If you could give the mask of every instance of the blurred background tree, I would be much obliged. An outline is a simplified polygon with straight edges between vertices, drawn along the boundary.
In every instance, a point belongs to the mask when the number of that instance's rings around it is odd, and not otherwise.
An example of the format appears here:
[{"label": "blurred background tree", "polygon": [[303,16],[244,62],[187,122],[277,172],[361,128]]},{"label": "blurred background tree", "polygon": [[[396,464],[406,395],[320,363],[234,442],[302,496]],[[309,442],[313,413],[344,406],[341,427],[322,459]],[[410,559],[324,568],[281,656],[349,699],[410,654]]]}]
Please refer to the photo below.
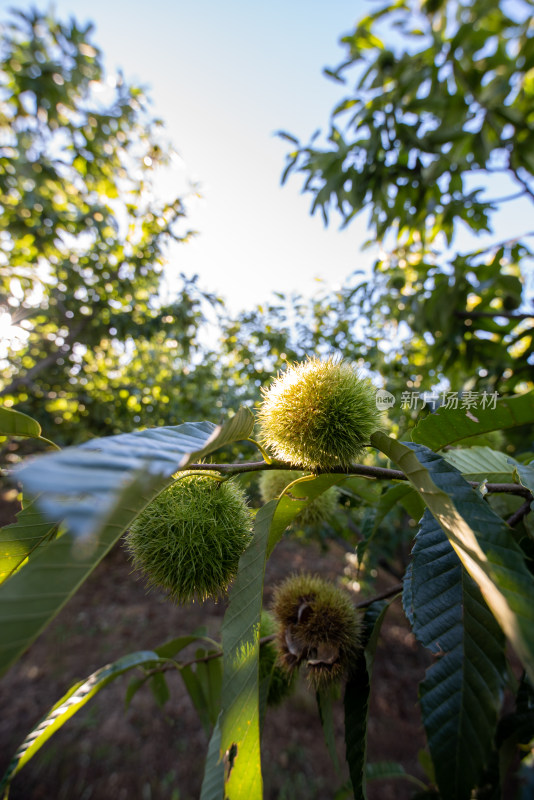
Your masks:
[{"label": "blurred background tree", "polygon": [[381,251],[370,280],[343,293],[351,302],[348,317],[351,333],[360,326],[363,357],[385,378],[392,393],[409,388],[429,389],[443,380],[453,389],[498,391],[502,394],[526,390],[534,381],[534,358],[532,290],[527,278],[532,269],[532,229],[505,242],[490,236],[499,217],[502,228],[508,204],[512,211],[534,201],[534,164],[531,147],[534,134],[534,42],[530,0],[497,4],[488,0],[405,2],[401,0],[364,17],[341,41],[347,56],[337,68],[325,72],[343,84],[347,71],[356,70],[355,89],[334,108],[326,145],[317,145],[317,133],[307,146],[285,133],[292,146],[284,176],[300,172],[306,177],[303,190],[313,196],[312,213],[320,209],[327,224],[334,208],[347,226],[362,210],[369,210],[370,244],[378,243]]},{"label": "blurred background tree", "polygon": [[[53,423],[55,441],[65,443],[146,425],[176,423],[198,415],[200,401],[215,402],[208,389],[202,398],[190,388],[190,375],[200,361],[198,336],[206,305],[218,303],[183,276],[170,301],[161,289],[166,246],[170,240],[187,241],[182,198],[160,203],[155,198],[154,181],[157,170],[168,164],[174,153],[163,137],[162,123],[149,115],[147,97],[141,88],[127,84],[121,75],[105,77],[101,54],[91,41],[91,26],[80,27],[75,21],[64,23],[37,11],[15,12],[5,29],[1,47],[0,100],[0,266],[3,375],[0,390],[4,404],[14,405],[38,419],[47,431]],[[210,362],[204,358],[201,369],[204,379]]]}]

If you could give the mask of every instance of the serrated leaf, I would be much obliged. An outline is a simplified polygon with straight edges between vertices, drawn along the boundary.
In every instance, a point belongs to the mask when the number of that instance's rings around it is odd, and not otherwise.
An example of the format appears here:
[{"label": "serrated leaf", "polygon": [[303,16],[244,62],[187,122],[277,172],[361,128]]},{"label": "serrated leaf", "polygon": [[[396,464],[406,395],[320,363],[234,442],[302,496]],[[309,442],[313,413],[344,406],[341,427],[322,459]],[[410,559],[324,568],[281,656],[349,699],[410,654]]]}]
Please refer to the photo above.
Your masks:
[{"label": "serrated leaf", "polygon": [[157,428],[131,433],[91,440],[80,446],[36,458],[17,469],[17,478],[21,480],[27,492],[38,496],[38,506],[50,520],[63,520],[73,536],[97,537],[111,527],[119,536],[154,497],[171,483],[173,474],[227,444],[248,438],[252,430],[254,419],[249,409],[241,408],[237,414],[219,427],[210,422],[188,423],[178,426]]},{"label": "serrated leaf", "polygon": [[371,438],[372,443],[396,463],[416,488],[434,517],[440,524],[463,565],[478,585],[487,604],[521,660],[530,678],[534,680],[534,580],[524,562],[523,555],[506,523],[495,513],[478,492],[473,489],[453,466],[424,446],[416,444],[405,445],[377,431]]},{"label": "serrated leaf", "polygon": [[115,531],[107,531],[89,552],[83,551],[68,533],[49,543],[40,546],[30,559],[27,565],[0,586],[0,674],[4,673],[11,665],[30,645],[39,634],[52,620],[90,574],[115,543],[117,537]]},{"label": "serrated leaf", "polygon": [[513,483],[513,471],[515,462],[505,454],[484,446],[474,446],[474,447],[450,450],[443,454],[446,461],[454,466],[467,480],[480,482],[486,480],[491,483]]},{"label": "serrated leaf", "polygon": [[471,796],[471,791],[478,783],[490,757],[499,712],[505,667],[504,637],[475,583],[463,568],[444,531],[427,509],[424,514],[413,551],[411,588],[413,631],[417,639],[439,658],[428,670],[420,686],[420,704],[439,789],[443,796],[466,800]]},{"label": "serrated leaf", "polygon": [[56,525],[51,524],[48,520],[44,520],[36,508],[34,503],[30,503],[17,514],[17,521],[0,529],[0,584],[17,571],[36,548],[50,538],[56,529]]},{"label": "serrated leaf", "polygon": [[139,513],[161,490],[171,483],[173,472],[188,465],[194,459],[230,442],[244,438],[250,431],[252,423],[251,412],[244,409],[220,428],[210,423],[194,423],[93,440],[80,447],[37,458],[20,471],[33,491],[45,490],[38,500],[43,501],[53,519],[63,518],[76,534],[92,535],[98,539],[75,543],[71,532],[37,550],[27,566],[0,587],[0,674],[14,662],[66,603]]},{"label": "serrated leaf", "polygon": [[58,729],[103,688],[118,677],[133,668],[151,663],[158,663],[158,656],[152,651],[140,651],[128,655],[96,671],[85,680],[75,684],[68,691],[50,710],[46,715],[25,739],[17,751],[0,783],[0,791],[7,789],[12,779]]},{"label": "serrated leaf", "polygon": [[[225,761],[225,796],[260,800],[262,796],[262,783],[260,753],[259,675],[259,635],[265,565],[268,556],[294,518],[316,497],[331,486],[344,480],[344,476],[324,475],[291,486],[291,496],[284,495],[278,500],[271,501],[259,510],[255,520],[253,539],[241,558],[238,573],[230,594],[230,600],[222,627],[223,655],[222,711],[219,719],[221,738],[219,758]],[[218,774],[214,763],[208,759],[205,776]],[[213,790],[211,780],[208,785]]]},{"label": "serrated leaf", "polygon": [[470,437],[497,430],[502,430],[528,424],[534,423],[534,391],[520,396],[498,399],[493,409],[490,404],[484,409],[480,407],[470,409],[466,408],[452,409],[439,408],[419,422],[411,432],[412,441],[423,444],[436,451],[446,446]]},{"label": "serrated leaf", "polygon": [[360,655],[346,684],[344,698],[346,758],[349,768],[350,776],[355,800],[366,800],[366,763],[367,741],[367,726],[372,669],[380,628],[385,617],[389,604],[385,602],[375,602],[367,609],[364,619],[367,639],[367,643],[364,650]]}]

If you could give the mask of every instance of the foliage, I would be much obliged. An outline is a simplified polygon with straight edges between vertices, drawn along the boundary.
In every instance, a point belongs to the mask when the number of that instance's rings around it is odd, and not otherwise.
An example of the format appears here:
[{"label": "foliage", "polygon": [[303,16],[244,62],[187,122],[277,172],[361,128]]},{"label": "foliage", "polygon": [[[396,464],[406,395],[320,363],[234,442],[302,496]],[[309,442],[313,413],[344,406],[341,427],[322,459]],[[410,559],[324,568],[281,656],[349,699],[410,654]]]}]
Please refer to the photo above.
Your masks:
[{"label": "foliage", "polygon": [[[61,22],[37,11],[19,12],[4,27],[1,47],[0,172],[0,247],[1,325],[7,341],[2,353],[3,376],[0,390],[7,406],[14,404],[48,426],[53,419],[59,443],[129,429],[138,424],[164,423],[195,415],[199,397],[182,388],[198,349],[196,337],[206,299],[193,281],[182,278],[182,288],[172,301],[163,297],[161,281],[167,243],[187,240],[182,199],[157,202],[152,189],[157,170],[170,163],[172,151],[164,139],[161,123],[148,114],[148,100],[142,89],[127,84],[121,75],[105,76],[100,53],[91,41],[91,27]],[[199,371],[207,374],[208,359]]]},{"label": "foliage", "polygon": [[[441,656],[420,685],[421,708],[434,769],[433,774],[441,798],[469,798],[475,786],[488,785],[488,769],[497,746],[507,753],[524,741],[524,723],[518,719],[514,742],[499,733],[503,687],[512,686],[506,641],[512,645],[528,677],[534,676],[534,583],[528,546],[531,534],[517,541],[512,530],[483,498],[479,486],[490,492],[512,493],[527,501],[509,523],[522,526],[531,506],[531,465],[515,462],[508,484],[490,484],[486,479],[499,455],[480,447],[458,449],[454,455],[457,465],[471,477],[474,463],[479,472],[473,486],[441,455],[424,446],[425,436],[455,436],[449,417],[459,416],[455,410],[433,415],[433,422],[417,429],[418,442],[407,446],[378,431],[371,438],[371,445],[396,461],[401,471],[356,464],[327,474],[296,479],[291,492],[268,502],[256,514],[252,539],[242,556],[222,628],[222,645],[199,651],[193,663],[175,658],[182,648],[193,641],[196,634],[181,637],[148,653],[142,652],[108,666],[74,688],[48,714],[37,739],[32,734],[20,749],[3,781],[6,789],[18,770],[60,725],[115,675],[139,663],[146,673],[130,685],[129,698],[148,680],[159,703],[170,699],[164,672],[177,668],[205,726],[213,728],[202,792],[204,798],[222,798],[223,791],[237,798],[262,798],[261,731],[271,681],[277,679],[272,665],[266,670],[260,640],[265,562],[288,525],[331,486],[356,480],[346,475],[366,475],[375,481],[410,480],[425,510],[404,582],[404,605],[412,628],[422,644]],[[104,438],[60,453],[43,455],[18,471],[26,492],[37,496],[38,507],[53,520],[63,519],[69,530],[56,538],[44,537],[28,555],[28,562],[0,586],[0,602],[4,665],[12,663],[20,652],[21,623],[26,627],[25,646],[52,617],[57,606],[47,608],[49,572],[54,566],[54,594],[63,603],[109,546],[154,497],[172,483],[177,487],[190,472],[216,472],[219,479],[274,466],[268,461],[211,464],[191,461],[231,442],[250,437],[253,416],[244,409],[219,430],[206,422]],[[303,661],[319,689],[319,710],[329,750],[335,752],[327,679],[348,677],[345,692],[347,762],[354,797],[365,797],[368,702],[373,657],[387,605],[370,597],[363,630],[350,600],[336,587],[306,574],[290,577],[275,593],[274,608],[280,631],[266,638],[277,642],[279,666],[291,670]],[[534,423],[532,395],[515,399],[524,401],[515,423]],[[88,514],[95,500],[80,508],[80,498],[89,491],[104,496],[104,509]],[[511,401],[502,400],[494,415],[495,430],[509,419]],[[384,493],[375,513],[384,516],[394,505]],[[81,542],[87,565],[72,558],[74,542]],[[466,755],[453,772],[448,765],[459,751]],[[490,778],[497,793],[507,770]],[[291,472],[295,465],[278,461],[277,470]],[[41,614],[28,614],[28,601],[35,602]],[[491,426],[488,418],[474,425],[486,430]],[[10,540],[17,548],[16,526]],[[377,502],[368,494],[370,509]],[[398,584],[388,594],[398,594]],[[194,518],[195,501],[189,507]]]},{"label": "foliage", "polygon": [[[285,176],[296,171],[305,175],[304,190],[313,196],[312,211],[320,209],[326,222],[332,209],[337,209],[346,225],[363,209],[368,209],[371,240],[382,245],[370,284],[360,286],[357,296],[358,310],[367,314],[369,334],[385,333],[389,344],[386,353],[368,352],[373,368],[384,374],[379,362],[389,362],[392,382],[399,376],[415,389],[444,374],[454,386],[483,387],[511,393],[533,379],[532,309],[527,305],[528,289],[525,278],[532,256],[528,232],[514,240],[481,245],[474,237],[492,230],[495,217],[507,202],[534,201],[532,153],[529,144],[532,135],[534,91],[531,4],[526,0],[511,5],[482,0],[429,0],[421,5],[402,0],[372,12],[341,40],[347,55],[341,64],[326,74],[343,83],[350,69],[358,74],[353,91],[334,108],[327,143],[321,146],[313,139],[306,147],[290,134],[283,134],[292,144]],[[470,232],[470,251],[453,250],[461,230]]]},{"label": "foliage", "polygon": [[[339,699],[324,678],[334,675],[343,694],[346,759],[339,772],[339,796],[366,797],[366,780],[379,775],[409,777],[419,797],[465,800],[477,795],[498,797],[513,771],[530,783],[534,665],[533,456],[529,432],[534,422],[531,322],[526,296],[527,237],[459,253],[459,224],[476,236],[489,229],[503,201],[492,200],[490,172],[498,171],[518,185],[522,201],[533,199],[531,158],[533,42],[526,0],[514,4],[514,17],[488,0],[428,0],[418,9],[402,0],[368,16],[343,41],[349,56],[332,75],[339,80],[353,66],[359,71],[356,91],[336,108],[327,146],[294,144],[288,171],[300,171],[325,218],[336,207],[346,222],[368,207],[372,232],[383,248],[371,282],[352,277],[340,291],[327,290],[310,302],[282,295],[235,320],[222,320],[220,352],[199,346],[204,299],[192,280],[173,304],[164,303],[159,292],[165,240],[184,238],[180,200],[161,207],[148,197],[153,167],[169,158],[141,91],[118,81],[108,104],[99,102],[91,87],[104,81],[100,56],[89,40],[89,31],[36,13],[18,16],[5,37],[2,127],[9,141],[0,152],[0,188],[6,223],[0,253],[11,321],[29,334],[10,355],[0,433],[38,442],[48,414],[58,421],[60,442],[158,424],[145,430],[106,436],[30,460],[15,472],[26,501],[16,523],[0,532],[0,668],[11,667],[128,528],[154,540],[154,516],[144,513],[178,491],[193,536],[203,534],[195,519],[197,500],[182,494],[184,475],[200,472],[200,482],[224,493],[239,477],[255,499],[254,475],[287,473],[284,486],[255,510],[252,535],[238,562],[219,641],[207,639],[205,631],[185,633],[149,651],[139,648],[70,688],[20,746],[1,784],[7,798],[11,781],[46,740],[95,694],[125,671],[138,670],[125,693],[127,702],[147,684],[160,706],[171,700],[165,673],[177,670],[210,738],[201,800],[260,800],[263,794],[261,738],[269,697],[281,700],[280,670],[289,658],[316,672],[317,704],[328,750],[336,757],[332,709]],[[394,765],[367,763],[369,699],[380,630],[401,576],[404,608],[415,638],[436,657],[420,686],[420,706],[429,749],[425,783]],[[328,521],[355,561],[367,595],[370,566],[396,577],[387,591],[352,604],[342,590],[304,574],[281,586],[274,605],[286,629],[268,630],[263,602],[266,562],[286,530],[334,492],[340,497]],[[267,436],[265,406],[259,416],[263,459],[250,461],[254,416],[249,408],[274,370],[307,355],[263,393],[283,429],[299,398],[277,390],[305,373],[306,402],[291,424],[292,450],[282,450],[277,437]],[[439,387],[437,410],[393,409],[380,432],[373,388],[352,369],[366,367],[392,392]],[[328,448],[322,428],[308,424],[317,398],[327,410]],[[221,426],[209,421],[167,425],[201,413],[212,420],[243,403]],[[364,393],[358,417],[341,413]],[[459,389],[457,405],[447,403],[442,387]],[[412,556],[398,556],[417,528]],[[218,567],[211,551],[201,568]],[[193,567],[180,584],[191,587]],[[329,379],[341,371],[341,387]],[[194,659],[183,653],[196,645]]]}]

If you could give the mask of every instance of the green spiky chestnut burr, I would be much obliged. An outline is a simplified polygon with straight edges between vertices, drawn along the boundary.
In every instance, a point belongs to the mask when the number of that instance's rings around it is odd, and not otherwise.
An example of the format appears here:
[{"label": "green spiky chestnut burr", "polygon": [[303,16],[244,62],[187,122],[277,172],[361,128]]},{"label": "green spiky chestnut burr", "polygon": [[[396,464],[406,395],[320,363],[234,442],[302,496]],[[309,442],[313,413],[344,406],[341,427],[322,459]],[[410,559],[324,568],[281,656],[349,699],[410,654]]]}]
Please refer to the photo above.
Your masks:
[{"label": "green spiky chestnut burr", "polygon": [[250,541],[252,526],[252,513],[241,488],[233,481],[220,482],[210,477],[186,474],[155,498],[136,519],[127,534],[126,541],[134,566],[146,574],[149,585],[163,588],[175,602],[186,603],[197,597],[201,600],[211,597],[217,597],[224,592],[236,574],[240,557]]},{"label": "green spiky chestnut burr", "polygon": [[[328,520],[335,514],[338,504],[339,492],[336,486],[332,486],[310,502],[293,520],[293,525],[318,525]],[[262,472],[260,476],[260,492],[262,501],[266,503],[281,495],[285,488],[294,481],[302,477],[307,473],[294,470],[273,469]]]},{"label": "green spiky chestnut burr", "polygon": [[[295,687],[295,673],[291,674],[277,664],[278,651],[274,641],[262,643],[260,650],[259,669],[259,678],[260,682],[268,676],[270,677],[267,701],[267,706],[276,706],[281,704],[287,697],[291,695]],[[275,619],[270,612],[262,609],[260,627],[260,638],[276,634],[278,627]]]},{"label": "green spiky chestnut burr", "polygon": [[376,406],[375,389],[369,380],[360,378],[351,365],[333,357],[323,360],[313,357],[304,362],[291,365],[263,392],[263,400],[259,410],[260,441],[276,458],[313,471],[327,471],[336,466],[347,467],[361,455],[371,436],[379,427],[380,413]]},{"label": "green spiky chestnut burr", "polygon": [[342,680],[347,673],[361,646],[362,630],[362,616],[354,608],[348,596],[334,584],[319,577],[307,574],[296,574],[291,576],[274,590],[273,612],[279,627],[277,642],[279,654],[278,664],[290,674],[294,673],[301,665],[305,665],[309,682],[317,690],[323,689]]}]

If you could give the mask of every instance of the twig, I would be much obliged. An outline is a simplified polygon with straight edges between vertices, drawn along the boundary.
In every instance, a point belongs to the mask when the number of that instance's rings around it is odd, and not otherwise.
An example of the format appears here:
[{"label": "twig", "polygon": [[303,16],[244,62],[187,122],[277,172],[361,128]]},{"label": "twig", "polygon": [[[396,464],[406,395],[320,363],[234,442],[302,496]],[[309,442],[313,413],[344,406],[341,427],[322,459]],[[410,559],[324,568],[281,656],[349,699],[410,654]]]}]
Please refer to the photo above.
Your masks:
[{"label": "twig", "polygon": [[[264,460],[258,462],[245,462],[241,464],[208,464],[202,463],[189,465],[188,470],[203,471],[217,471],[223,474],[233,475],[264,470],[295,470],[295,465],[284,462],[276,462],[268,465]],[[408,480],[407,476],[401,471],[397,470],[365,465],[354,464],[347,468],[339,467],[332,468],[326,473],[317,474],[339,474],[349,476],[357,475],[376,479],[391,480]],[[485,490],[490,493],[508,493],[515,494],[532,499],[532,495],[526,487],[513,483],[508,484],[488,483]],[[480,482],[476,481],[467,481],[474,488],[478,487]]]},{"label": "twig", "polygon": [[507,521],[507,523],[510,527],[514,527],[520,520],[530,512],[531,508],[531,502],[530,498],[525,501],[525,503],[521,506],[511,515]]},{"label": "twig", "polygon": [[[204,663],[223,656],[222,650],[211,653],[205,656],[192,659],[186,662],[171,662],[147,671],[146,676],[148,678],[155,674],[175,669],[181,669],[199,663]],[[365,608],[380,600],[385,599],[398,593],[403,589],[403,584],[399,583],[391,587],[387,590],[372,597],[355,604],[355,608]],[[259,643],[260,646],[276,639],[277,634],[273,634],[260,638]]]},{"label": "twig", "polygon": [[399,583],[392,586],[388,589],[379,594],[355,604],[355,608],[365,608],[380,600],[385,599],[394,595],[398,594],[403,588],[403,583]]}]

